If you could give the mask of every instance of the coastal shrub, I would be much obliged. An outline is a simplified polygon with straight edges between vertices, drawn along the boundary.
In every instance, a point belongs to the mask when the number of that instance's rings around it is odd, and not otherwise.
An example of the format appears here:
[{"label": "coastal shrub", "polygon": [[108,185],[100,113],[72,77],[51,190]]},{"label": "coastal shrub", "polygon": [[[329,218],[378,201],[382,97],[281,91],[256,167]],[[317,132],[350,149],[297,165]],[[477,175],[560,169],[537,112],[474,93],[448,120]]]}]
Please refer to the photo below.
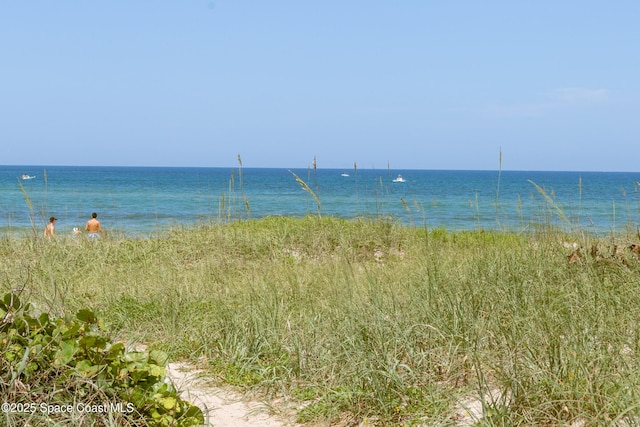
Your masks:
[{"label": "coastal shrub", "polygon": [[23,303],[17,293],[7,293],[0,302],[0,392],[2,425],[34,425],[45,421],[78,425],[124,425],[185,426],[202,425],[204,421],[201,410],[180,398],[172,384],[165,380],[166,353],[158,351],[128,351],[123,343],[111,341],[101,322],[91,310],[80,309],[75,316],[51,317],[46,313],[39,313],[28,303]]}]

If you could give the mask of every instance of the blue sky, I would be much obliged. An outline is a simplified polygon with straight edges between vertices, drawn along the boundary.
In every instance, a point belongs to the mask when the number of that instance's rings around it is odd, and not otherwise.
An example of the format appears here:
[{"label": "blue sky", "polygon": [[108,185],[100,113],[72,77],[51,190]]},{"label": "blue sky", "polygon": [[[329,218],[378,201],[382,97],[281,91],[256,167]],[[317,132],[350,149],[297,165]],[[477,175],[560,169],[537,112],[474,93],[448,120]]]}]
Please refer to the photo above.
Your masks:
[{"label": "blue sky", "polygon": [[308,167],[316,157],[318,168],[367,168],[420,169],[498,169],[501,149],[504,170],[638,171],[640,156],[640,34],[638,1],[491,1],[368,1],[118,0],[106,2],[38,1],[0,2],[0,165],[237,166],[239,154],[245,167]]}]

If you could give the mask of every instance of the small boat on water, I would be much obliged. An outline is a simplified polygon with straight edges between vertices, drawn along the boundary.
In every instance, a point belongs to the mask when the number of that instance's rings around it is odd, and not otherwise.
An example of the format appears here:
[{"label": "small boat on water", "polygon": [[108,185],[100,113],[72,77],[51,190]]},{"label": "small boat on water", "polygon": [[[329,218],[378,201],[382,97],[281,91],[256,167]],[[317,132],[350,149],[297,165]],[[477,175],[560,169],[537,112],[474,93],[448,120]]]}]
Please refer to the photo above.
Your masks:
[{"label": "small boat on water", "polygon": [[27,174],[23,174],[21,177],[22,180],[27,180],[36,178],[34,177],[36,176],[31,176]]},{"label": "small boat on water", "polygon": [[393,182],[406,182],[406,180],[401,176],[403,175],[399,174],[398,175],[394,180],[393,178]]},{"label": "small boat on water", "polygon": [[342,173],[341,176],[344,177],[349,177],[349,174],[347,173]]}]

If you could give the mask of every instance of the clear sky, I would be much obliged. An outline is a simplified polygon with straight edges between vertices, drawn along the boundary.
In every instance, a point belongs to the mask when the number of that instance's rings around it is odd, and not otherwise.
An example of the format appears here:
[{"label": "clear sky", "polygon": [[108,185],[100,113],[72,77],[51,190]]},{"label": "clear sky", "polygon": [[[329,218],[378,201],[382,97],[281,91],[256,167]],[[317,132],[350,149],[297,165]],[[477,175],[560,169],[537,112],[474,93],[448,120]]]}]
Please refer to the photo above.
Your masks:
[{"label": "clear sky", "polygon": [[500,149],[503,170],[639,171],[640,167],[640,1],[540,0],[398,0],[251,0],[115,0],[111,1],[15,0],[0,2],[0,165],[238,166],[239,154],[245,167],[308,168],[316,157],[318,167],[401,169],[499,169]]}]

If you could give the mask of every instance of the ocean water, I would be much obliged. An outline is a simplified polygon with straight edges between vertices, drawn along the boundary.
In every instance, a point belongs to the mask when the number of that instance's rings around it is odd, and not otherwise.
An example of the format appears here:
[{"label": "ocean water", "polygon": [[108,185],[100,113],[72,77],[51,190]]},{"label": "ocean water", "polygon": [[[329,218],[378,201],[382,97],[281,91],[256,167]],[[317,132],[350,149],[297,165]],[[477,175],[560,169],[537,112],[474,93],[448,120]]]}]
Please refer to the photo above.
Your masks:
[{"label": "ocean water", "polygon": [[[119,167],[25,166],[0,166],[0,234],[29,232],[34,229],[43,230],[50,216],[57,216],[56,230],[58,235],[72,232],[73,226],[83,229],[92,212],[96,212],[105,229],[117,235],[148,236],[176,227],[195,227],[203,223],[252,219],[275,215],[298,216],[322,214],[345,218],[365,217],[390,219],[411,226],[457,230],[495,230],[522,231],[549,224],[601,234],[640,227],[640,173],[507,171],[397,170],[360,169],[356,170],[316,169]],[[19,179],[23,173],[36,177],[28,180]],[[400,173],[406,182],[393,182]]]}]

